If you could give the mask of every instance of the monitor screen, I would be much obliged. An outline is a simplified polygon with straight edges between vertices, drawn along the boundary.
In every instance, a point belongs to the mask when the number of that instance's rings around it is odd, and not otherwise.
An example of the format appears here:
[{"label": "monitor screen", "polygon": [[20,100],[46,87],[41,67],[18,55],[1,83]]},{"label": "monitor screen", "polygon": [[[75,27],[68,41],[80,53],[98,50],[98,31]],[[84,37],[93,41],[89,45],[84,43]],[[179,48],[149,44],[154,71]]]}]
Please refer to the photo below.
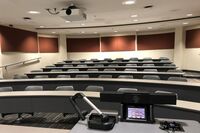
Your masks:
[{"label": "monitor screen", "polygon": [[146,119],[145,108],[140,107],[136,108],[138,107],[128,107],[127,110],[127,119],[130,120],[138,119],[145,120]]}]

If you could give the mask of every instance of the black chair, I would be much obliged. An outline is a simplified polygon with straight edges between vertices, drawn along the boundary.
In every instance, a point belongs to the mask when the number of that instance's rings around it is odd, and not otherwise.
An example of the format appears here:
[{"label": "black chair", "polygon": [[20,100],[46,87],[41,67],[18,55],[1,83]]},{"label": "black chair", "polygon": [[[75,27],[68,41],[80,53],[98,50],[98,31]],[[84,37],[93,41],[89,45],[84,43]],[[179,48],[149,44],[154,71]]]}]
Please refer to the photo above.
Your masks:
[{"label": "black chair", "polygon": [[87,65],[80,64],[78,65],[76,66],[78,67],[87,67]]},{"label": "black chair", "polygon": [[67,64],[64,62],[57,62],[57,64]]},{"label": "black chair", "polygon": [[153,64],[143,64],[143,66],[156,66]]},{"label": "black chair", "polygon": [[172,63],[173,64],[165,64],[162,66],[174,66],[175,68],[176,65]]},{"label": "black chair", "polygon": [[150,57],[147,57],[143,58],[143,61],[152,61],[152,58]]},{"label": "black chair", "polygon": [[71,78],[71,76],[69,75],[57,75],[56,79],[57,78]]},{"label": "black chair", "polygon": [[43,70],[33,70],[30,72],[43,72]]},{"label": "black chair", "polygon": [[28,79],[28,76],[26,75],[19,75],[17,74],[13,76],[13,79]]},{"label": "black chair", "polygon": [[51,68],[56,66],[54,65],[50,65],[46,66],[46,68]]},{"label": "black chair", "polygon": [[121,61],[125,59],[123,58],[116,58],[115,60]]},{"label": "black chair", "polygon": [[98,71],[98,69],[87,69],[87,71]]},{"label": "black chair", "polygon": [[187,79],[183,77],[170,77],[169,76],[168,81],[174,81],[187,82]]},{"label": "black chair", "polygon": [[38,75],[34,76],[34,79],[38,79],[49,78],[48,75]]},{"label": "black chair", "polygon": [[79,69],[68,69],[67,71],[73,72],[74,71],[79,71]]},{"label": "black chair", "polygon": [[116,71],[116,69],[112,69],[106,68],[108,69],[104,69],[104,71]]},{"label": "black chair", "polygon": [[89,75],[76,75],[75,78],[89,78]]},{"label": "black chair", "polygon": [[117,64],[110,64],[107,66],[120,66]]},{"label": "black chair", "polygon": [[104,58],[105,61],[111,61],[113,59],[109,58]]},{"label": "black chair", "polygon": [[160,80],[160,77],[157,75],[145,75],[144,74],[143,79],[154,80]]},{"label": "black chair", "polygon": [[98,59],[92,58],[94,59],[89,59],[92,61],[98,61]]},{"label": "black chair", "polygon": [[123,71],[129,71],[136,72],[138,70],[136,69],[131,69],[127,68]]},{"label": "black chair", "polygon": [[57,86],[55,90],[58,91],[74,91],[74,90],[73,86]]},{"label": "black chair", "polygon": [[25,91],[43,91],[43,86],[27,86],[25,89]]},{"label": "black chair", "polygon": [[104,67],[104,65],[102,64],[96,64],[93,66],[100,67]]},{"label": "black chair", "polygon": [[119,75],[118,78],[125,79],[133,79],[133,75]]},{"label": "black chair", "polygon": [[137,66],[137,64],[126,64],[126,66]]},{"label": "black chair", "polygon": [[165,57],[161,57],[158,59],[163,60],[169,60],[169,58]]},{"label": "black chair", "polygon": [[112,78],[112,75],[99,75],[98,78]]},{"label": "black chair", "polygon": [[138,58],[137,57],[133,57],[128,60],[130,61],[138,61]]},{"label": "black chair", "polygon": [[166,72],[173,72],[182,73],[183,71],[179,69],[171,69]]},{"label": "black chair", "polygon": [[155,93],[159,93],[168,94],[175,94],[177,99],[178,99],[178,97],[177,93],[166,91],[157,90],[156,92],[155,90]]},{"label": "black chair", "polygon": [[142,71],[147,72],[158,72],[158,70],[156,69],[145,69]]},{"label": "black chair", "polygon": [[86,91],[100,92],[104,91],[104,90],[103,86],[100,86],[90,85],[86,87],[85,90]]},{"label": "black chair", "polygon": [[120,88],[116,91],[121,92],[125,92],[129,93],[138,91],[138,89],[134,88]]},{"label": "black chair", "polygon": [[60,69],[52,69],[51,72],[62,72],[64,70]]},{"label": "black chair", "polygon": [[63,67],[73,67],[73,65],[71,64],[65,64],[67,65],[63,65]]}]

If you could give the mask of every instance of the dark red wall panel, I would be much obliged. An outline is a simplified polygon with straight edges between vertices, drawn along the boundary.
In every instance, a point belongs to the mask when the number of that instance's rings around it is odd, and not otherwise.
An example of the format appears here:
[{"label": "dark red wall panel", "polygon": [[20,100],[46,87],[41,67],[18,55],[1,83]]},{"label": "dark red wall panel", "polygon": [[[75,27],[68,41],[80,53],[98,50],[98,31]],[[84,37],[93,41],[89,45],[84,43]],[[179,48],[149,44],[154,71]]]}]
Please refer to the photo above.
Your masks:
[{"label": "dark red wall panel", "polygon": [[59,52],[58,47],[58,38],[53,38],[43,37],[39,37],[39,51],[42,53],[55,53]]},{"label": "dark red wall panel", "polygon": [[195,30],[190,30],[186,31],[186,48],[200,48],[200,29],[193,29]]},{"label": "dark red wall panel", "polygon": [[133,36],[120,36],[106,37],[102,37],[101,40],[101,51],[105,52],[112,51],[131,51],[135,50],[135,36],[131,35]]},{"label": "dark red wall panel", "polygon": [[2,52],[36,52],[38,51],[37,34],[36,32],[27,31],[19,29],[7,27],[5,26],[0,26],[0,29],[2,44],[1,48]]},{"label": "dark red wall panel", "polygon": [[100,51],[100,47],[99,38],[67,38],[67,52],[98,52]]},{"label": "dark red wall panel", "polygon": [[174,49],[175,35],[175,33],[165,33],[163,34],[144,35],[138,35],[137,41],[138,45],[138,50],[149,50],[166,49]]}]

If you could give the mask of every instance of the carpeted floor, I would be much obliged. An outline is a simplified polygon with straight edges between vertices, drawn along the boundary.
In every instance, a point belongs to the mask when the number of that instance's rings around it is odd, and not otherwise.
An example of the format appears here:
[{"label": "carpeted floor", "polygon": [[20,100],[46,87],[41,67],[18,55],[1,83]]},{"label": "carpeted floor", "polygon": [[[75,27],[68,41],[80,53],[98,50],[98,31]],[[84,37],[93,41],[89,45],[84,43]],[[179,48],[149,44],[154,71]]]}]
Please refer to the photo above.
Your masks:
[{"label": "carpeted floor", "polygon": [[22,115],[22,119],[18,120],[17,121],[17,116],[16,114],[8,115],[3,118],[1,116],[0,120],[0,124],[12,125],[23,126],[39,127],[48,128],[66,129],[70,129],[75,125],[78,120],[78,118],[76,114],[68,114],[68,115],[64,117],[62,114],[58,113],[35,113],[34,116],[33,116],[26,114]]}]

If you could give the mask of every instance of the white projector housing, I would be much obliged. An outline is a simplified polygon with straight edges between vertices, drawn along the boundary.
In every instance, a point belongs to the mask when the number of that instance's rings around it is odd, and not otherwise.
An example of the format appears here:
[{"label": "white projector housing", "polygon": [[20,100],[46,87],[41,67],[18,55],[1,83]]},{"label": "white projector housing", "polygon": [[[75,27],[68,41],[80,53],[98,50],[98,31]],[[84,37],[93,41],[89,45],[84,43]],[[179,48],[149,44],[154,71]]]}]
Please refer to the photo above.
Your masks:
[{"label": "white projector housing", "polygon": [[86,14],[81,11],[83,10],[79,9],[71,9],[71,14],[69,15],[66,14],[64,10],[64,14],[63,12],[61,17],[66,20],[69,21],[79,21],[86,20]]}]

